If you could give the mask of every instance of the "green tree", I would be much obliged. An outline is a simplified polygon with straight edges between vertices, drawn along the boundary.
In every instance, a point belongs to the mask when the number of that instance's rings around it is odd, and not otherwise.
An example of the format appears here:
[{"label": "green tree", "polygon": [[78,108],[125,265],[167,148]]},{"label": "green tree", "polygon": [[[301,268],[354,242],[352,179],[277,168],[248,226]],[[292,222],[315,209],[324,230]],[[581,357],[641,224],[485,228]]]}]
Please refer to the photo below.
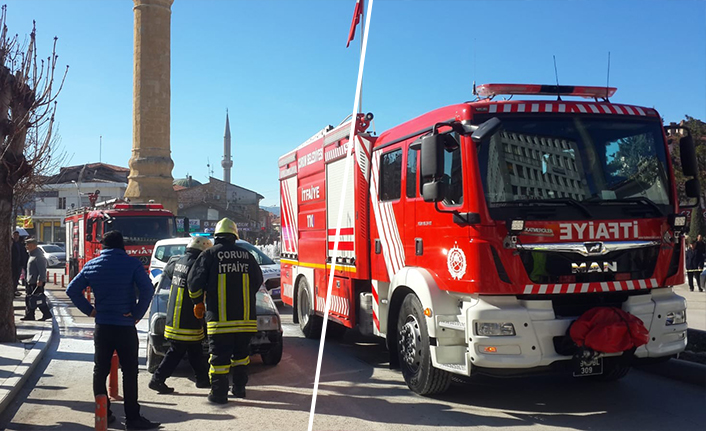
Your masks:
[{"label": "green tree", "polygon": [[[696,149],[697,164],[699,169],[699,173],[698,178],[702,188],[701,207],[706,203],[704,198],[706,190],[706,123],[693,117],[686,115],[684,120],[680,124],[690,130]],[[684,183],[689,178],[685,178],[681,169],[681,158],[679,148],[679,138],[682,136],[676,135],[668,136],[671,150],[671,154],[676,182],[679,195],[682,201],[685,201],[684,188]]]},{"label": "green tree", "polygon": [[704,221],[703,214],[700,207],[692,208],[691,217],[691,221],[690,226],[689,237],[692,241],[696,239],[698,235],[702,235],[702,237],[706,238],[706,224]]}]

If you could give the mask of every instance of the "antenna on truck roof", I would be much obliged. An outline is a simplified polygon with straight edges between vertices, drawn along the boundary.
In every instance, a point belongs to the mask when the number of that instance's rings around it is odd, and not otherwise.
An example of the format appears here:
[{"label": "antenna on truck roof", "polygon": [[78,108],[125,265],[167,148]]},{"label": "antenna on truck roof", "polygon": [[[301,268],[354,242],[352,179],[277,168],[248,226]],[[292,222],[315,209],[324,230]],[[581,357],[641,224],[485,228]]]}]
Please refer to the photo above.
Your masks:
[{"label": "antenna on truck roof", "polygon": [[554,65],[556,82],[557,90],[557,100],[559,101],[563,100],[561,98],[560,88],[559,84],[557,67],[556,62],[556,58],[554,54],[553,57]]},{"label": "antenna on truck roof", "polygon": [[605,101],[608,102],[609,102],[608,98],[609,90],[609,86],[610,66],[610,51],[608,51],[608,56],[607,75],[606,94]]}]

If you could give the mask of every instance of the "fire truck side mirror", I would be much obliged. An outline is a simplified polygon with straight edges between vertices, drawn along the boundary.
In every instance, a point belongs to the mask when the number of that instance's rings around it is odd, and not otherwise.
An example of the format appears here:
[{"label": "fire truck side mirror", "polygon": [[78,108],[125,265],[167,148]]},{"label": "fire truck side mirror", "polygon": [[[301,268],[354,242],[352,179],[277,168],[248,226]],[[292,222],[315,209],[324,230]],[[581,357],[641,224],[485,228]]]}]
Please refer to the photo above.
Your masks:
[{"label": "fire truck side mirror", "polygon": [[679,142],[682,170],[685,176],[689,176],[698,177],[698,167],[693,139],[689,133],[685,136],[680,138]]},{"label": "fire truck side mirror", "polygon": [[693,208],[699,206],[701,192],[700,188],[700,184],[697,178],[693,178],[685,182],[685,196],[690,199],[686,202],[680,202],[679,204],[680,208]]},{"label": "fire truck side mirror", "polygon": [[493,135],[501,128],[502,124],[501,120],[496,117],[494,117],[480,125],[476,130],[472,133],[471,138],[476,144],[480,144],[484,141],[488,139]]},{"label": "fire truck side mirror", "polygon": [[444,149],[444,135],[430,134],[421,138],[421,177],[425,180],[441,177],[443,173],[443,167],[444,157],[443,153]]},{"label": "fire truck side mirror", "polygon": [[435,203],[443,201],[445,197],[444,188],[445,184],[441,181],[432,181],[423,184],[422,189],[422,197],[425,202],[433,202]]}]

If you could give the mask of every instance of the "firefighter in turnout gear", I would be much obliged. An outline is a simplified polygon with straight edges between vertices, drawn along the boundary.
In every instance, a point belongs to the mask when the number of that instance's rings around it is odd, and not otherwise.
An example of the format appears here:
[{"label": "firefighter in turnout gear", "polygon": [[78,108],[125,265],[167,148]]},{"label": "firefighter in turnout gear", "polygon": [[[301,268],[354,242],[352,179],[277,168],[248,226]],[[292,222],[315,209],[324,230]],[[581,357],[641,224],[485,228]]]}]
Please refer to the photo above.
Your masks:
[{"label": "firefighter in turnout gear", "polygon": [[262,271],[253,255],[237,245],[238,234],[236,223],[225,217],[217,225],[215,231],[215,245],[201,254],[196,261],[188,277],[189,293],[194,303],[194,315],[204,314],[204,294],[205,296],[205,314],[209,339],[211,391],[208,398],[212,403],[227,404],[229,373],[232,373],[233,386],[232,392],[235,397],[245,398],[245,386],[248,380],[247,367],[250,361],[249,354],[250,337],[257,331],[256,302],[256,294],[263,281]]},{"label": "firefighter in turnout gear", "polygon": [[206,388],[210,386],[208,374],[203,362],[202,343],[204,332],[202,321],[193,314],[193,303],[187,289],[187,281],[188,275],[198,256],[205,250],[211,247],[211,241],[203,237],[193,237],[187,245],[184,255],[171,258],[164,270],[164,275],[170,277],[172,281],[168,303],[167,313],[164,337],[170,341],[170,347],[148,385],[152,389],[162,394],[172,393],[174,389],[165,385],[165,380],[170,377],[186,353],[191,366],[195,372],[197,388]]}]

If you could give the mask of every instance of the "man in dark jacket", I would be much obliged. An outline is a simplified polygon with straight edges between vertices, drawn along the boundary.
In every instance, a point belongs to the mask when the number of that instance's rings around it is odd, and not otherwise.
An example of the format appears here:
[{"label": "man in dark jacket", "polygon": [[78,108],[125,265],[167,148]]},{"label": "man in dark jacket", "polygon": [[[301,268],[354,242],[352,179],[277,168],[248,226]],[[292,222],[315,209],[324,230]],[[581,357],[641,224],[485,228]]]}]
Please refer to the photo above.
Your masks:
[{"label": "man in dark jacket", "polygon": [[[209,401],[219,404],[227,403],[229,372],[233,374],[233,385],[232,392],[235,397],[244,398],[248,377],[246,368],[249,363],[249,347],[251,335],[257,331],[256,302],[256,294],[263,281],[262,272],[254,256],[236,244],[238,236],[237,226],[231,219],[223,218],[217,225],[215,231],[215,245],[201,254],[194,264],[188,278],[189,293],[194,303],[194,314],[198,317],[205,313],[209,338],[211,391],[208,397]],[[204,308],[204,293],[206,303]]]},{"label": "man in dark jacket", "polygon": [[50,310],[46,302],[46,297],[44,294],[44,287],[46,282],[47,264],[42,250],[38,248],[36,238],[28,238],[26,241],[26,246],[29,257],[27,261],[26,273],[25,300],[25,316],[19,320],[27,321],[31,321],[35,320],[35,312],[38,307],[42,313],[40,320],[44,321],[52,317]]},{"label": "man in dark jacket", "polygon": [[695,242],[691,241],[686,253],[686,265],[689,284],[691,291],[694,291],[693,279],[696,278],[697,284],[700,292],[704,291],[701,285],[700,275],[703,264],[703,259],[698,251],[697,251]]},{"label": "man in dark jacket", "polygon": [[11,253],[12,258],[11,263],[12,267],[13,287],[14,285],[15,296],[20,296],[21,294],[18,289],[18,286],[22,270],[26,267],[28,256],[25,246],[19,234],[19,231],[14,231],[12,236]]},{"label": "man in dark jacket", "polygon": [[172,258],[165,267],[162,277],[169,277],[172,281],[168,303],[164,338],[170,341],[170,347],[158,368],[155,372],[149,384],[150,388],[162,394],[169,394],[175,390],[165,384],[166,379],[170,377],[186,353],[196,376],[196,388],[203,388],[210,387],[207,371],[203,365],[202,344],[204,334],[202,321],[194,316],[193,311],[194,306],[187,288],[187,276],[192,266],[201,252],[211,247],[211,241],[205,237],[192,237],[187,245],[184,256],[177,258]]},{"label": "man in dark jacket", "polygon": [[[146,312],[153,295],[153,289],[145,270],[140,261],[126,254],[122,234],[118,231],[108,231],[102,239],[103,250],[99,256],[89,261],[67,287],[66,292],[76,306],[85,314],[95,318],[94,344],[95,346],[93,384],[94,395],[107,395],[106,382],[110,369],[113,352],[117,351],[123,375],[124,406],[126,419],[125,426],[127,430],[141,430],[158,428],[161,424],[152,422],[140,415],[140,406],[138,402],[138,354],[139,344],[136,325]],[[89,286],[91,287],[95,300],[95,309],[84,296],[83,291]],[[116,420],[110,409],[110,404],[108,400],[108,424]]]}]

